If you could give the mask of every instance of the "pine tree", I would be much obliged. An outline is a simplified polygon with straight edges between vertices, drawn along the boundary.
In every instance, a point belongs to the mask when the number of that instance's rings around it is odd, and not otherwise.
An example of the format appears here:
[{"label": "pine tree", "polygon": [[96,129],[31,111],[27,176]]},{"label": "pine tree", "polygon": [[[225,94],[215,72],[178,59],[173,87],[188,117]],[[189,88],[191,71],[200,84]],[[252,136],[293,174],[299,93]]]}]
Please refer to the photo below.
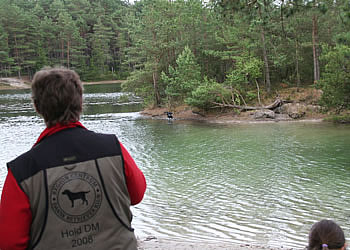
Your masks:
[{"label": "pine tree", "polygon": [[0,26],[0,76],[3,77],[5,76],[6,77],[11,74],[11,68],[13,61],[9,56],[9,52],[10,50],[8,46],[8,34],[7,34],[1,24]]},{"label": "pine tree", "polygon": [[101,22],[101,18],[98,18],[97,22],[94,26],[93,31],[91,38],[92,53],[91,58],[91,67],[92,71],[96,72],[96,77],[102,76],[109,71],[109,66],[111,63],[112,59],[110,51],[110,45],[113,34],[111,28],[106,26]]},{"label": "pine tree", "polygon": [[84,39],[80,36],[79,29],[75,24],[75,23],[70,15],[64,12],[61,12],[58,18],[58,25],[60,29],[59,35],[61,60],[61,65],[65,65],[68,68],[72,67],[75,68],[75,66],[82,62],[83,52],[85,46]]},{"label": "pine tree", "polygon": [[201,73],[200,66],[196,63],[194,55],[187,45],[183,51],[178,57],[176,61],[177,66],[174,68],[171,66],[169,66],[169,73],[168,75],[162,72],[162,79],[166,85],[166,92],[167,96],[170,106],[175,105],[183,104],[186,98],[191,98],[192,91],[193,91],[200,85],[201,81]]}]

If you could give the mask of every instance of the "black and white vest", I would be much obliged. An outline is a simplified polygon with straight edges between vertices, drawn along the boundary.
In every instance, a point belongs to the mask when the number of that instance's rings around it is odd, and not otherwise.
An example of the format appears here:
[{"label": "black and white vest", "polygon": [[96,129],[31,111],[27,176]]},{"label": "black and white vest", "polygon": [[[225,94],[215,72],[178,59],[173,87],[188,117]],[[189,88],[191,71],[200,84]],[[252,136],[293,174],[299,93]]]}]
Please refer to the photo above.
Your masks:
[{"label": "black and white vest", "polygon": [[21,188],[29,198],[32,215],[32,220],[29,249],[58,250],[77,249],[91,249],[108,250],[117,249],[136,250],[138,245],[131,225],[132,215],[130,208],[130,199],[126,183],[123,160],[120,145],[115,135],[98,134],[80,127],[75,127],[60,131],[46,138],[30,150],[7,164]]}]

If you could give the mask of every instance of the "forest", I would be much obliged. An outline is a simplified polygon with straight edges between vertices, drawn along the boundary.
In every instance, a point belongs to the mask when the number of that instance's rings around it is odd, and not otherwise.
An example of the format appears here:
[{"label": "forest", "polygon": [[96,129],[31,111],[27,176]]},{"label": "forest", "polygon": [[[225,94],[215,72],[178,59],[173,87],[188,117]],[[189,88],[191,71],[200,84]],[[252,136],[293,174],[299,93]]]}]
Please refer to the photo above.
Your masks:
[{"label": "forest", "polygon": [[78,72],[84,81],[95,80],[125,79],[123,88],[136,94],[144,99],[146,105],[170,107],[185,104],[203,109],[209,109],[217,104],[242,105],[247,103],[260,101],[260,94],[272,94],[274,89],[282,87],[314,87],[323,90],[322,103],[329,107],[350,108],[350,0],[344,0],[145,0],[132,2],[114,0],[0,0],[0,77],[32,77],[36,71],[46,66],[62,66],[73,69]]}]

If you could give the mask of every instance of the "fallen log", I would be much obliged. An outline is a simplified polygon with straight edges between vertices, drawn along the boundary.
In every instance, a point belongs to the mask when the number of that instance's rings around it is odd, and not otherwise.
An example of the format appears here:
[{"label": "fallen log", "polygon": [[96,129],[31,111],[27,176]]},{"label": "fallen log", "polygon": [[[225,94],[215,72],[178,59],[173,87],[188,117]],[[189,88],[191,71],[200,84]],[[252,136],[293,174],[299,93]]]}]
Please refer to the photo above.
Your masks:
[{"label": "fallen log", "polygon": [[278,97],[272,104],[265,106],[251,106],[243,105],[245,106],[229,104],[225,103],[221,103],[213,102],[213,104],[219,105],[216,107],[229,107],[239,109],[243,111],[250,110],[255,110],[268,109],[272,110],[283,105],[283,103],[287,103]]}]

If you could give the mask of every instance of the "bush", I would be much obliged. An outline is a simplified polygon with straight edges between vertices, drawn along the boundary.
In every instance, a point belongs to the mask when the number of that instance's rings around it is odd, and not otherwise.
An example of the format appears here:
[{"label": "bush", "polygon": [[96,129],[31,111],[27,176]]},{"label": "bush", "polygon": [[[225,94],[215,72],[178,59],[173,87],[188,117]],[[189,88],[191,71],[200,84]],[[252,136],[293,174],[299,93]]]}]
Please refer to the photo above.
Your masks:
[{"label": "bush", "polygon": [[263,62],[258,58],[243,54],[243,55],[235,57],[236,60],[234,69],[228,74],[227,73],[226,79],[224,84],[231,89],[233,95],[236,95],[235,98],[232,98],[233,104],[240,105],[245,99],[248,101],[252,101],[258,97],[258,93],[251,89],[255,89],[258,77],[259,79],[262,75]]},{"label": "bush", "polygon": [[203,83],[199,86],[193,91],[191,96],[185,99],[185,103],[191,106],[206,110],[214,106],[215,106],[214,102],[221,102],[220,97],[223,97],[229,99],[230,95],[229,91],[225,89],[222,85],[213,80],[209,80],[205,78]]},{"label": "bush", "polygon": [[326,118],[325,121],[330,121],[334,123],[348,123],[346,124],[350,123],[350,115],[337,115],[339,116],[334,116]]},{"label": "bush", "polygon": [[133,92],[138,96],[142,98],[145,106],[153,106],[155,105],[155,101],[154,92],[152,81],[152,76],[150,72],[145,70],[134,70],[124,83],[122,83],[122,90],[125,92]]},{"label": "bush", "polygon": [[322,75],[321,79],[319,83],[319,87],[323,90],[323,94],[321,98],[321,104],[330,107],[339,107],[350,108],[350,47],[345,45],[337,45],[335,48],[331,49],[327,47],[323,48],[326,52],[324,56],[321,58],[325,63],[325,71]]},{"label": "bush", "polygon": [[192,91],[196,89],[199,86],[202,79],[201,74],[200,67],[196,61],[194,55],[187,45],[183,51],[178,57],[176,61],[177,65],[175,68],[169,65],[168,74],[162,72],[161,77],[166,86],[165,92],[169,101],[170,105],[177,104],[182,104],[186,98],[191,96]]}]

